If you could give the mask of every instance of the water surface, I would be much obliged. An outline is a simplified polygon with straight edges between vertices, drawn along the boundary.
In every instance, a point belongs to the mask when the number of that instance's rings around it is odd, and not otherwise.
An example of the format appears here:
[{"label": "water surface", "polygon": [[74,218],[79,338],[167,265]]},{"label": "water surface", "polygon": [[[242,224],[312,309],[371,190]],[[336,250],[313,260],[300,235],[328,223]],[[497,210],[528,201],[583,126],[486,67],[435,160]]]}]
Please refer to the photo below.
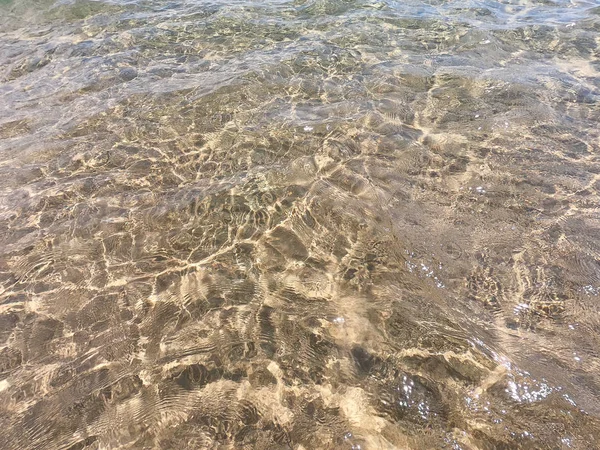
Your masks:
[{"label": "water surface", "polygon": [[517,449],[600,449],[600,7],[596,1],[313,0],[309,1],[0,0],[0,424],[4,449]]}]

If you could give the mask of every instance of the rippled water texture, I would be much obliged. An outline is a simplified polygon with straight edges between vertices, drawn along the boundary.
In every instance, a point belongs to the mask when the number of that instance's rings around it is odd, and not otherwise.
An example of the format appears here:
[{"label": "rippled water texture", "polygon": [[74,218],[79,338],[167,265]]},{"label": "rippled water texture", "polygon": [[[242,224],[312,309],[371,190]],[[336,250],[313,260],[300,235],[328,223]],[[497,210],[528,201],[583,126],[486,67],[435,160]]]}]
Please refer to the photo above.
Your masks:
[{"label": "rippled water texture", "polygon": [[2,449],[518,449],[600,449],[600,5],[594,0],[310,0],[304,1],[0,0],[0,418]]}]

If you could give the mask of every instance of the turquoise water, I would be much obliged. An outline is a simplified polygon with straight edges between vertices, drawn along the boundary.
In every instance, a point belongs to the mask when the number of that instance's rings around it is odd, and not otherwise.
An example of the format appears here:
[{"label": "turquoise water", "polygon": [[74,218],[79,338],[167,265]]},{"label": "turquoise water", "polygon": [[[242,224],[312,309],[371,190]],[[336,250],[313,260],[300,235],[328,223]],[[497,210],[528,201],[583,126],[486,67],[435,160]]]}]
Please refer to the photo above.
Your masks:
[{"label": "turquoise water", "polygon": [[0,447],[8,449],[518,449],[600,449],[600,4],[595,1],[186,1],[1,1],[0,6],[0,424],[4,430]]}]

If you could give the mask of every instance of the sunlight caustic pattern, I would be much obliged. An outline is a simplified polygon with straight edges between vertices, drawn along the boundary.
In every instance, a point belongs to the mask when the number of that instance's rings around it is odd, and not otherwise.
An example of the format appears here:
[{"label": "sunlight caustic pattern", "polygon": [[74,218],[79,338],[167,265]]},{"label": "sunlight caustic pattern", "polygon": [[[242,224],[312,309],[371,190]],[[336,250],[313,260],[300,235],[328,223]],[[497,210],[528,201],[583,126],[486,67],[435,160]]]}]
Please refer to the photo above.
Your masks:
[{"label": "sunlight caustic pattern", "polygon": [[600,334],[600,9],[591,1],[371,1],[351,0],[277,1],[0,1],[0,421],[5,449],[208,448],[293,449],[475,449],[510,448],[587,449],[600,447]]}]

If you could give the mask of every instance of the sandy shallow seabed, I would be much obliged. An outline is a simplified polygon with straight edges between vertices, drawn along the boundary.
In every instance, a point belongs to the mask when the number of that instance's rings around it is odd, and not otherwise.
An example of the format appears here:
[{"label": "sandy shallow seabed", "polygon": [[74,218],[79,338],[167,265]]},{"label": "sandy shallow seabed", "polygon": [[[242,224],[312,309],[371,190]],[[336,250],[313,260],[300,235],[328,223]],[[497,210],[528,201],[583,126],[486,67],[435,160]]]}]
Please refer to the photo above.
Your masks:
[{"label": "sandy shallow seabed", "polygon": [[387,1],[337,0],[287,1],[0,0],[0,420],[2,449],[589,449],[600,448],[600,7],[596,1],[471,0]]}]

